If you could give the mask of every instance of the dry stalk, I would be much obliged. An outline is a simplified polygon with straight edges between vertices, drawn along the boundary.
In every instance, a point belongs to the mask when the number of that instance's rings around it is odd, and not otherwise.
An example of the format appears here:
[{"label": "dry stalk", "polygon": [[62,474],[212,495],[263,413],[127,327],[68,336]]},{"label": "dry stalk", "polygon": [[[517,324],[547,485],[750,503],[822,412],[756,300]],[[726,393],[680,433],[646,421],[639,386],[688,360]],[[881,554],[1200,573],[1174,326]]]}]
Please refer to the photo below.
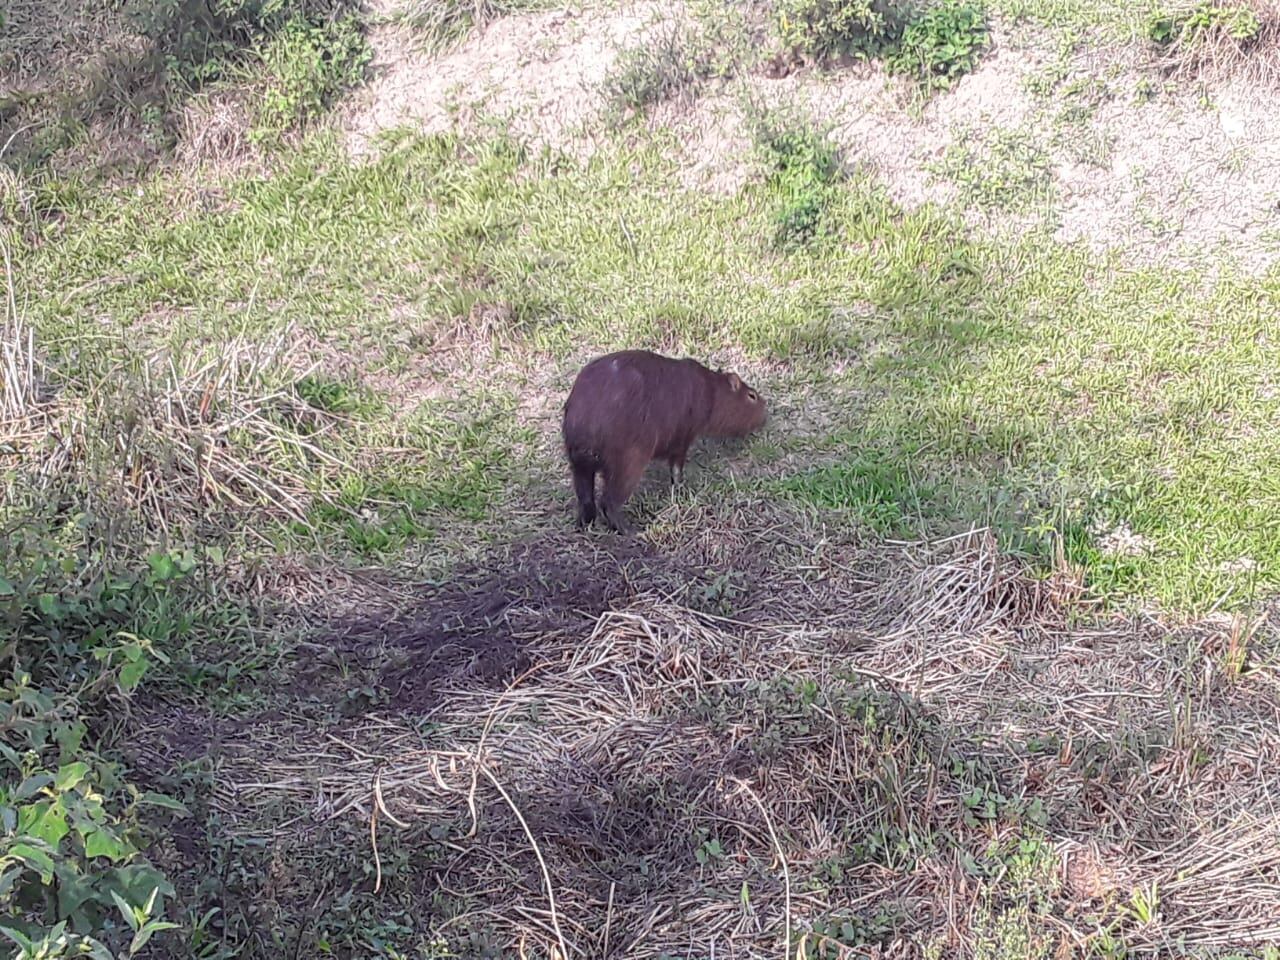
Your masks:
[{"label": "dry stalk", "polygon": [[[878,587],[834,569],[821,595],[770,588],[789,607],[738,619],[713,618],[651,595],[638,597],[580,629],[567,626],[521,638],[538,666],[501,691],[452,686],[433,709],[431,742],[397,717],[370,718],[303,762],[280,763],[274,742],[225,773],[239,788],[214,795],[228,816],[249,817],[291,795],[308,804],[318,782],[328,816],[428,822],[449,830],[439,884],[452,897],[470,898],[511,954],[523,943],[554,943],[561,953],[642,960],[699,947],[751,960],[822,948],[828,955],[916,957],[927,942],[948,942],[958,958],[975,957],[982,939],[978,903],[1014,905],[1035,893],[1048,904],[1032,935],[1078,946],[1114,922],[1131,953],[1152,953],[1180,941],[1190,950],[1242,947],[1280,935],[1280,729],[1280,690],[1264,670],[1223,677],[1220,624],[1168,629],[1137,618],[1072,627],[980,533],[932,548],[910,547],[876,560]],[[1033,889],[1004,867],[976,880],[963,864],[992,848],[1036,840],[1015,800],[1043,799],[1050,814],[1042,837],[1062,871]],[[820,930],[833,917],[872,913],[884,905],[902,917],[892,936],[844,954]],[[855,854],[877,836],[935,838],[900,861]],[[1134,890],[1160,890],[1160,916],[1145,926],[1114,915]],[[994,819],[973,824],[964,818],[974,778],[1010,805]],[[522,876],[540,876],[549,909],[513,905],[509,892]],[[747,852],[767,846],[781,865],[782,878]],[[795,626],[827,617],[839,610],[840,629]],[[1053,753],[1028,749],[1032,740],[1058,742]],[[830,862],[845,863],[843,880],[823,873]],[[750,909],[725,892],[750,888]],[[760,917],[783,916],[784,935]],[[695,857],[709,836],[721,846]],[[1251,644],[1269,643],[1260,627]]]},{"label": "dry stalk", "polygon": [[736,780],[739,789],[750,797],[759,810],[767,826],[772,843],[783,873],[785,897],[784,906],[784,945],[783,960],[790,960],[791,954],[792,907],[791,900],[791,880],[785,852],[779,840],[771,818],[764,804],[756,793],[745,781]]},{"label": "dry stalk", "polygon": [[25,325],[18,308],[10,249],[7,243],[0,239],[0,252],[3,256],[5,275],[4,297],[5,311],[4,325],[0,327],[0,417],[1,439],[10,432],[21,432],[36,410],[39,395],[33,330]]}]

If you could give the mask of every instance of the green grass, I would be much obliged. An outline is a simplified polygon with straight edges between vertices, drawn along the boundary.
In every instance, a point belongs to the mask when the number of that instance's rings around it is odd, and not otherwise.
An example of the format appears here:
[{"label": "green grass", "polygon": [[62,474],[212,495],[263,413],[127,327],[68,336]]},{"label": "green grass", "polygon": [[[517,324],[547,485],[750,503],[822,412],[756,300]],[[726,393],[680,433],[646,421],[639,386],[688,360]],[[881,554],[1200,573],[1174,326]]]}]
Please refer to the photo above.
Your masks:
[{"label": "green grass", "polygon": [[[864,177],[827,185],[823,242],[787,253],[772,250],[775,191],[763,184],[730,199],[683,195],[661,143],[605,151],[585,166],[527,154],[510,144],[403,138],[366,166],[350,166],[328,142],[316,139],[274,178],[229,181],[207,207],[171,219],[174,185],[156,177],[138,193],[62,189],[65,221],[20,258],[32,321],[63,376],[88,384],[144,340],[180,352],[238,337],[264,339],[293,327],[332,349],[361,356],[364,376],[402,369],[480,304],[498,305],[491,334],[517,366],[536,356],[544,377],[470,390],[446,428],[429,412],[408,428],[361,400],[365,425],[329,432],[321,442],[352,465],[349,471],[312,476],[345,507],[389,505],[395,533],[359,546],[388,550],[421,532],[409,518],[432,512],[471,521],[522,501],[522,488],[541,498],[564,492],[549,421],[539,427],[519,420],[511,393],[537,389],[553,407],[577,357],[608,348],[659,343],[714,358],[728,346],[787,365],[802,386],[773,389],[780,413],[759,445],[784,447],[786,458],[757,467],[757,482],[880,529],[945,532],[974,523],[995,523],[1010,547],[1048,554],[1048,532],[1099,531],[1124,523],[1153,544],[1149,554],[1118,559],[1100,553],[1094,534],[1072,533],[1068,544],[1104,594],[1154,600],[1176,609],[1205,609],[1228,591],[1239,602],[1280,585],[1277,398],[1263,343],[1276,336],[1276,278],[1252,279],[1230,268],[1211,286],[1194,274],[1134,268],[1032,235],[1015,242],[977,239],[944,210],[902,211]],[[810,398],[822,408],[801,427],[788,424],[785,410]],[[492,377],[480,359],[458,382]],[[340,405],[355,385],[316,394]]]},{"label": "green grass", "polygon": [[934,175],[955,184],[960,202],[966,207],[989,211],[1021,211],[1044,205],[1052,196],[1052,178],[1049,152],[1032,130],[992,128],[962,130],[931,170]]},{"label": "green grass", "polygon": [[1097,31],[1103,38],[1120,39],[1134,39],[1143,36],[1151,11],[1151,4],[1137,0],[1124,0],[1114,3],[1103,0],[989,0],[989,9],[1015,22],[1026,22],[1038,27],[1073,30],[1085,28]]}]

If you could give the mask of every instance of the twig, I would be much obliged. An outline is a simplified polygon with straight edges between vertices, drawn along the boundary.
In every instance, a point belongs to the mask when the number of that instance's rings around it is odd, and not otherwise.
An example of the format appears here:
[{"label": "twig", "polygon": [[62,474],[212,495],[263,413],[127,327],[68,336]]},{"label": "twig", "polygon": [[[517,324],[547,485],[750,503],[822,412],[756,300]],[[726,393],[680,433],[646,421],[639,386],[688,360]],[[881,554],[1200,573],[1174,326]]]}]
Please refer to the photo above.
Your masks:
[{"label": "twig", "polygon": [[494,702],[476,746],[473,757],[473,769],[470,789],[468,793],[467,802],[472,821],[471,827],[464,839],[474,837],[478,829],[478,815],[475,797],[478,783],[478,774],[482,767],[483,748],[487,737],[496,719],[498,709],[504,698],[522,682],[546,664],[539,662],[511,681]]},{"label": "twig", "polygon": [[760,798],[744,780],[734,780],[741,792],[745,792],[753,800],[764,819],[783,871],[784,885],[784,960],[791,960],[791,936],[792,922],[791,887],[789,869],[786,858],[768,811]]},{"label": "twig", "polygon": [[537,859],[542,872],[548,899],[550,917],[558,940],[562,956],[567,960],[570,956],[559,922],[550,873],[538,844],[521,811],[496,777],[486,766],[480,765],[479,769],[499,793],[515,815],[526,835]]},{"label": "twig", "polygon": [[604,931],[602,956],[607,960],[609,950],[611,927],[613,919],[614,901],[616,882],[611,880],[610,885],[605,926]]},{"label": "twig", "polygon": [[375,879],[374,894],[378,893],[381,885],[381,868],[380,859],[377,842],[377,819],[378,809],[376,805],[371,809],[370,820],[370,825],[371,843],[375,866]]}]

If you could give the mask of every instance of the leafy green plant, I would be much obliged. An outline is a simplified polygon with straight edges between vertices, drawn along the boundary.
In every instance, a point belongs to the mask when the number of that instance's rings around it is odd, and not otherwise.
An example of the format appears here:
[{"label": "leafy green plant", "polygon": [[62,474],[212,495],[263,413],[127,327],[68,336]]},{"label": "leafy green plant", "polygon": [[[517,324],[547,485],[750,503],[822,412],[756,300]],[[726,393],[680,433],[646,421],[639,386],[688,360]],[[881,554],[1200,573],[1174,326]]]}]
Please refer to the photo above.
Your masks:
[{"label": "leafy green plant", "polygon": [[768,182],[777,199],[774,226],[773,247],[778,250],[789,251],[805,247],[821,233],[824,215],[829,205],[839,169],[839,160],[835,146],[819,132],[794,118],[770,116],[762,120],[756,131],[757,150],[769,169]]},{"label": "leafy green plant", "polygon": [[0,931],[17,946],[19,958],[135,955],[172,924],[159,918],[174,888],[148,860],[149,828],[157,815],[186,814],[180,802],[135,786],[112,750],[124,708],[154,667],[170,662],[166,650],[184,631],[185,585],[197,565],[193,552],[165,550],[152,553],[141,570],[104,562],[91,520],[82,517],[69,530],[38,514],[0,537],[0,641],[13,669],[0,688]]},{"label": "leafy green plant", "polygon": [[735,604],[743,593],[742,587],[733,573],[720,573],[698,591],[693,598],[699,608],[724,616],[731,616],[734,610]]},{"label": "leafy green plant", "polygon": [[886,55],[886,65],[890,71],[912,77],[927,88],[947,87],[964,74],[972,71],[989,39],[985,13],[980,5],[964,0],[949,0],[941,4],[924,10],[907,24],[900,39]]},{"label": "leafy green plant", "polygon": [[317,115],[342,91],[359,83],[372,56],[372,51],[364,37],[359,19],[352,14],[332,22],[317,24],[296,16],[273,36],[262,56],[268,73],[267,88],[259,111],[257,137],[278,134]]},{"label": "leafy green plant", "polygon": [[814,920],[811,935],[814,941],[814,947],[811,953],[806,951],[806,955],[817,958],[837,958],[848,954],[847,948],[886,943],[891,939],[899,919],[890,907],[882,907],[873,913],[866,915],[853,914],[831,915]]},{"label": "leafy green plant", "polygon": [[174,894],[170,884],[145,860],[140,823],[141,808],[150,805],[180,812],[182,806],[162,795],[139,791],[123,778],[123,771],[88,745],[88,725],[81,713],[81,696],[89,695],[95,687],[107,682],[122,691],[135,687],[147,662],[131,642],[96,658],[102,667],[74,690],[34,684],[29,673],[18,671],[0,690],[0,760],[5,765],[0,782],[0,928],[29,956],[59,956],[58,950],[88,946],[92,951],[113,938],[109,916],[113,908],[125,911],[133,933],[128,954],[139,951],[154,934],[172,926],[152,919],[159,897]]},{"label": "leafy green plant", "polygon": [[814,62],[821,62],[847,55],[869,58],[877,56],[901,34],[906,5],[878,0],[778,0],[775,6],[775,20],[779,38],[788,52]]},{"label": "leafy green plant", "polygon": [[724,858],[725,854],[720,842],[717,838],[712,837],[705,840],[695,849],[695,858],[700,865],[705,866],[719,862]]}]

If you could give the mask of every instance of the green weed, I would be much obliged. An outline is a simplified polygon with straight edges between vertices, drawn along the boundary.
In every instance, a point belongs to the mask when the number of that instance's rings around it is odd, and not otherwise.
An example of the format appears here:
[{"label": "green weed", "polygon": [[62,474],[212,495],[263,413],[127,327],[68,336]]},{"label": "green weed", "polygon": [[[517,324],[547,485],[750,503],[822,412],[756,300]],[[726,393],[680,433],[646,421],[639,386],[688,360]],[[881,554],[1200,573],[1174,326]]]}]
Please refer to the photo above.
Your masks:
[{"label": "green weed", "polygon": [[777,30],[784,52],[814,63],[829,64],[844,58],[883,59],[888,71],[912,77],[927,90],[943,88],[973,69],[989,38],[983,6],[967,0],[942,0],[936,3],[890,2],[883,0],[780,0],[773,6]]},{"label": "green weed", "polygon": [[260,137],[274,136],[319,114],[338,94],[361,81],[373,53],[364,37],[361,22],[355,15],[349,15],[341,19],[317,24],[300,17],[291,20],[272,36],[262,54],[265,71],[265,90],[258,111],[256,135]]},{"label": "green weed", "polygon": [[837,958],[847,954],[847,948],[882,945],[892,940],[896,929],[901,919],[891,907],[884,906],[864,914],[838,914],[815,919],[810,932],[805,938],[806,943],[812,938],[813,946],[803,952],[804,956],[819,958]]},{"label": "green weed", "polygon": [[321,411],[370,420],[386,408],[377,398],[361,387],[314,374],[299,379],[294,387],[299,397],[307,404]]},{"label": "green weed", "polygon": [[877,56],[900,35],[908,9],[908,5],[884,0],[778,0],[774,8],[778,35],[785,49],[815,62],[823,62],[847,55],[869,58]]},{"label": "green weed", "polygon": [[821,133],[803,120],[779,114],[763,116],[757,123],[755,139],[757,151],[769,170],[769,185],[778,198],[774,221],[773,245],[775,249],[787,251],[802,248],[819,236],[822,230],[824,215],[833,195],[832,186],[840,169],[835,147]]},{"label": "green weed", "polygon": [[6,511],[0,545],[0,614],[12,668],[0,688],[0,854],[6,881],[0,896],[0,927],[28,956],[134,956],[154,936],[175,926],[162,919],[164,902],[175,894],[169,879],[152,865],[145,852],[161,820],[186,814],[182,803],[135,785],[119,757],[119,742],[130,735],[127,705],[144,685],[174,685],[196,628],[209,606],[197,599],[203,591],[196,568],[211,558],[184,551],[155,551],[140,565],[108,554],[98,526],[87,516],[63,525],[55,513],[26,500],[23,519],[14,524],[14,510]]},{"label": "green weed", "polygon": [[912,77],[926,89],[945,88],[963,75],[973,70],[988,41],[988,31],[984,9],[976,4],[962,0],[949,0],[941,4],[924,9],[907,23],[900,38],[885,56],[886,65],[891,72]]},{"label": "green weed", "polygon": [[1049,154],[1032,131],[991,128],[983,133],[972,131],[962,132],[953,144],[946,149],[940,161],[930,167],[931,172],[956,184],[962,203],[988,211],[1021,211],[1043,202],[1049,197],[1052,187]]}]

